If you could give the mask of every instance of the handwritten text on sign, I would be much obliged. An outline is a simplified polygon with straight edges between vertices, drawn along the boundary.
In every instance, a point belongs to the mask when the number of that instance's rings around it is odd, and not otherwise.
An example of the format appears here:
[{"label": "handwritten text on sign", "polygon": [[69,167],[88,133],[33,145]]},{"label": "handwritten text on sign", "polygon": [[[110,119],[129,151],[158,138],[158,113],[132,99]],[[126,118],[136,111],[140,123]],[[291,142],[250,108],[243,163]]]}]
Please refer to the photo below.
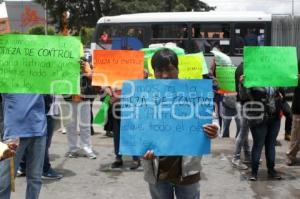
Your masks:
[{"label": "handwritten text on sign", "polygon": [[247,87],[282,87],[297,86],[298,82],[297,73],[298,75],[297,58],[296,47],[270,47],[266,46],[264,47],[245,47],[244,52],[244,70],[245,80],[244,85]]},{"label": "handwritten text on sign", "polygon": [[104,86],[121,87],[123,80],[139,79],[143,79],[144,75],[144,53],[140,51],[124,50],[95,50],[93,54],[93,64],[94,68],[93,79],[92,84],[96,86]]},{"label": "handwritten text on sign", "polygon": [[164,155],[191,155],[195,156],[210,153],[210,140],[203,131],[202,126],[212,122],[213,104],[213,99],[212,84],[211,80],[138,80],[132,81],[124,82],[122,93],[121,106],[121,130],[120,153],[126,155],[143,155],[148,150],[154,150],[154,153],[159,156]]},{"label": "handwritten text on sign", "polygon": [[236,91],[235,76],[236,67],[224,66],[217,66],[216,71],[216,76],[218,84],[219,89],[220,89],[224,91],[234,92]]},{"label": "handwritten text on sign", "polygon": [[80,68],[79,64],[80,42],[79,38],[73,37],[52,36],[32,35],[27,35],[9,34],[7,35],[0,35],[0,92],[5,93],[43,93],[48,94],[52,93],[57,94],[75,94],[79,92],[79,82]]}]

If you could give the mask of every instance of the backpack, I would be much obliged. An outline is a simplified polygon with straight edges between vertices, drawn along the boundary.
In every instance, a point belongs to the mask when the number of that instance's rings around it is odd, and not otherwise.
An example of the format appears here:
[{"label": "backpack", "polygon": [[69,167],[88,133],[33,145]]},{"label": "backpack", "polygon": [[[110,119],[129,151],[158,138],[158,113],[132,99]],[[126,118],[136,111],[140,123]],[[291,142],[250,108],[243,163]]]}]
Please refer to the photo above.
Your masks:
[{"label": "backpack", "polygon": [[224,94],[223,97],[222,102],[225,107],[233,109],[236,109],[237,97],[237,95],[232,93],[228,94]]}]

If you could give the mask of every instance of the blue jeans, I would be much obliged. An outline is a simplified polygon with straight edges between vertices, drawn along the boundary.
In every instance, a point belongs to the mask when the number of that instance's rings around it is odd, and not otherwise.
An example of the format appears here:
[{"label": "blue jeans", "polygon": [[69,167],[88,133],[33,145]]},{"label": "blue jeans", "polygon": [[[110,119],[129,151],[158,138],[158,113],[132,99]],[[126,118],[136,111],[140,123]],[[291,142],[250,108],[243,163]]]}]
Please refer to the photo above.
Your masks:
[{"label": "blue jeans", "polygon": [[236,124],[236,128],[237,130],[235,138],[236,137],[237,137],[239,133],[240,129],[240,120],[237,113],[237,109],[235,108],[231,108],[227,107],[222,103],[221,109],[222,125],[222,131],[221,133],[222,137],[229,137],[230,124],[232,119],[232,117],[234,117]]},{"label": "blue jeans", "polygon": [[258,175],[257,174],[259,165],[259,161],[260,159],[263,146],[265,146],[265,153],[267,166],[268,170],[270,170],[274,169],[275,163],[275,153],[276,153],[275,149],[276,139],[278,135],[280,128],[280,119],[278,118],[274,118],[263,122],[263,123],[256,126],[250,126],[250,129],[252,133],[253,138],[252,157],[252,161],[251,165],[252,169],[252,174]]},{"label": "blue jeans", "polygon": [[150,194],[151,194],[152,199],[172,199],[176,198],[175,197],[174,198],[175,194],[177,199],[200,199],[200,186],[199,182],[189,185],[175,185],[171,183],[165,182],[158,182],[155,184],[151,184],[149,183]]},{"label": "blue jeans", "polygon": [[[4,122],[3,114],[2,101],[0,101],[0,142],[2,140],[3,134],[3,120]],[[0,93],[0,97],[1,99],[1,95]]]},{"label": "blue jeans", "polygon": [[[44,155],[46,143],[46,135],[41,137],[21,138],[20,141],[19,147],[18,147],[15,159],[15,166],[19,164],[24,154],[25,154],[27,158],[26,167],[26,176],[27,180],[26,199],[38,199],[42,184],[41,178],[43,169]],[[0,199],[10,199],[10,195],[11,189],[10,183],[9,160],[4,161],[0,162],[0,177],[1,181],[0,186]],[[15,169],[15,175],[18,167],[16,166]]]},{"label": "blue jeans", "polygon": [[[51,145],[53,134],[53,120],[52,116],[47,116],[47,134],[46,141],[45,154],[44,158],[43,173],[47,173],[51,167],[49,156],[49,149]],[[26,168],[26,156],[24,153],[24,155],[19,166],[21,171],[25,172]]]},{"label": "blue jeans", "polygon": [[44,161],[43,172],[46,173],[48,172],[51,167],[49,156],[49,149],[51,145],[53,134],[54,133],[53,126],[53,120],[52,116],[47,116],[47,134],[46,141],[45,154]]},{"label": "blue jeans", "polygon": [[241,153],[241,149],[243,148],[245,156],[245,157],[250,158],[250,150],[248,138],[249,132],[249,126],[245,117],[243,117],[243,112],[242,105],[239,103],[238,102],[237,109],[238,111],[240,115],[239,114],[240,126],[240,131],[236,139],[235,148],[233,157],[237,160],[240,159]]}]

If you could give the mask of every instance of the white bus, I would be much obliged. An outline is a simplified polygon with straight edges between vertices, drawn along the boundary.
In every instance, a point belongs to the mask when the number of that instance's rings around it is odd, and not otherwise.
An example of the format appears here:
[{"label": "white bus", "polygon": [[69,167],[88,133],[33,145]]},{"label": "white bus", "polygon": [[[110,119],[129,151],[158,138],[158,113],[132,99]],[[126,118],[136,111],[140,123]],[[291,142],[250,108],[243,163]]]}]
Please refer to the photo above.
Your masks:
[{"label": "white bus", "polygon": [[150,44],[171,42],[175,43],[186,51],[186,53],[192,53],[202,51],[209,62],[212,55],[210,51],[216,45],[220,47],[222,51],[230,56],[235,64],[240,64],[243,51],[243,46],[271,45],[271,27],[272,15],[261,12],[168,12],[148,13],[130,14],[114,16],[108,16],[100,18],[97,24],[91,46],[91,49],[133,49],[137,50],[141,48],[147,48]]}]

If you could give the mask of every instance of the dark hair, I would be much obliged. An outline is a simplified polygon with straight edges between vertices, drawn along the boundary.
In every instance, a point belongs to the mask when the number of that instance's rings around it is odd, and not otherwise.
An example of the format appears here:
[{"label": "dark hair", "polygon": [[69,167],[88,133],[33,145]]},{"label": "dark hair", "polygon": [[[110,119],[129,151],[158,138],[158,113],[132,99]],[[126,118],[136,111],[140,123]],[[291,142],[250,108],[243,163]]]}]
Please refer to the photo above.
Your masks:
[{"label": "dark hair", "polygon": [[86,57],[82,56],[81,58],[80,56],[80,61],[85,61],[86,62],[87,61]]},{"label": "dark hair", "polygon": [[177,70],[178,68],[178,58],[175,52],[167,48],[162,48],[164,49],[161,49],[154,54],[151,61],[151,64],[154,71],[160,71],[168,69],[169,66],[174,66]]}]

